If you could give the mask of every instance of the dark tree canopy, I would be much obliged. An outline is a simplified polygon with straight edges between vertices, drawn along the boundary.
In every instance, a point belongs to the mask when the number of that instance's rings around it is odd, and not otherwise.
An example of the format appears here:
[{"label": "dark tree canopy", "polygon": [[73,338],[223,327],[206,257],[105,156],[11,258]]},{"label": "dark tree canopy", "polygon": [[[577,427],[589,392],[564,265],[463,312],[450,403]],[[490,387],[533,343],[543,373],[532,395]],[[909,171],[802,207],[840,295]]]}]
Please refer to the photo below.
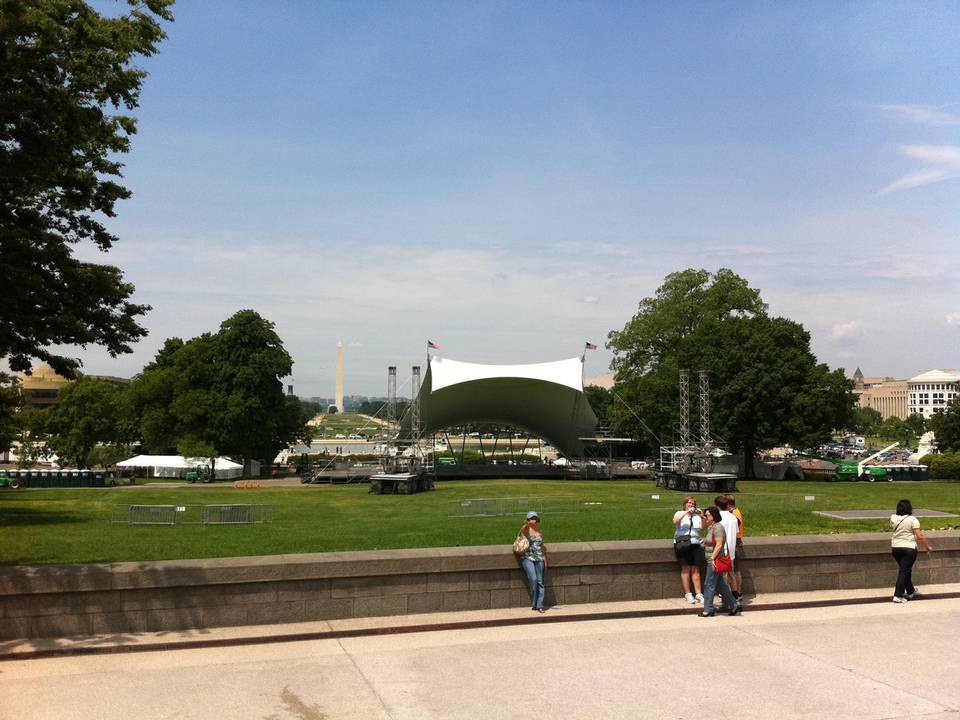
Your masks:
[{"label": "dark tree canopy", "polygon": [[927,420],[927,427],[934,432],[937,450],[942,453],[960,452],[960,396],[952,400],[943,412],[936,413]]},{"label": "dark tree canopy", "polygon": [[766,314],[766,305],[762,301],[758,290],[749,287],[746,281],[728,269],[720,269],[714,274],[704,270],[687,269],[667,276],[655,296],[642,299],[637,313],[621,331],[612,331],[608,338],[608,345],[615,353],[613,367],[616,372],[644,373],[656,369],[662,363],[670,361],[682,341],[695,332],[704,321]]},{"label": "dark tree canopy", "polygon": [[16,414],[21,405],[21,397],[18,383],[16,379],[4,373],[0,373],[0,453],[6,452],[17,438],[19,430],[16,420]]},{"label": "dark tree canopy", "polygon": [[[711,433],[744,454],[747,473],[752,471],[752,459],[758,450],[785,442],[806,448],[830,437],[830,430],[847,427],[852,420],[852,384],[840,370],[833,371],[817,362],[809,347],[810,337],[801,325],[786,319],[768,317],[759,292],[729,270],[719,270],[714,276],[705,271],[687,270],[669,275],[654,297],[641,301],[639,311],[620,332],[611,332],[609,346],[614,350],[616,375],[613,412],[618,429],[656,444],[675,445],[679,416],[679,370],[691,370],[694,390],[697,382],[695,371],[707,370],[711,389]],[[696,396],[694,391],[692,415],[696,415]]]},{"label": "dark tree canopy", "polygon": [[223,323],[216,334],[207,333],[185,342],[176,338],[168,339],[155,358],[134,380],[130,388],[131,401],[145,448],[152,453],[184,452],[190,456],[202,450],[212,457],[221,454],[244,460],[263,459],[271,461],[280,449],[309,436],[305,424],[310,417],[296,397],[283,395],[282,378],[292,372],[292,360],[270,322],[251,310],[241,310]]},{"label": "dark tree canopy", "polygon": [[102,345],[112,356],[130,351],[130,344],[147,334],[136,320],[150,308],[129,301],[134,289],[116,267],[80,261],[72,254],[75,243],[90,242],[104,252],[118,239],[102,224],[103,217],[114,217],[114,203],[131,195],[118,181],[123,166],[116,157],[130,149],[130,137],[137,131],[134,118],[124,113],[136,109],[145,72],[131,64],[139,57],[153,55],[164,35],[159,20],[172,20],[169,0],[127,0],[128,14],[105,18],[81,0],[0,0],[0,258],[0,286],[5,290],[0,309],[0,357],[7,357],[12,370],[30,371],[33,359],[46,360],[59,374],[74,378],[80,361],[54,353],[52,345]]},{"label": "dark tree canopy", "polygon": [[46,445],[63,460],[74,467],[83,468],[88,466],[91,453],[98,443],[115,444],[125,440],[126,416],[124,397],[124,388],[102,379],[82,377],[76,381],[68,384],[61,389],[59,405],[44,412],[43,428],[47,435]]},{"label": "dark tree canopy", "polygon": [[853,412],[852,421],[849,429],[856,433],[863,435],[873,435],[883,420],[881,414],[873,408],[867,407],[856,407]]}]

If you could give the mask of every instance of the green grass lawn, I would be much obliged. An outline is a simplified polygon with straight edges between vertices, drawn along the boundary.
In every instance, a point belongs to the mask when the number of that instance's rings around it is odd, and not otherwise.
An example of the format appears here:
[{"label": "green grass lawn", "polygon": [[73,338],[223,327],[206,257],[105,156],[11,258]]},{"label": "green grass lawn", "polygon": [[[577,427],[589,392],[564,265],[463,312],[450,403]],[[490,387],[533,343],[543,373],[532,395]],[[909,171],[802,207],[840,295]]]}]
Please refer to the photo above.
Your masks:
[{"label": "green grass lawn", "polygon": [[[555,498],[563,507],[578,510],[568,514],[544,512],[543,529],[548,542],[666,538],[672,535],[671,513],[680,506],[683,494],[655,488],[653,481],[608,482],[508,481],[441,481],[434,492],[408,496],[370,496],[365,485],[323,486],[242,490],[223,485],[188,488],[139,488],[0,490],[0,565],[151,560],[397,548],[509,544],[522,522],[522,516],[494,517],[452,517],[462,500],[478,498]],[[744,516],[748,536],[871,531],[887,531],[886,520],[840,521],[814,515],[813,509],[881,509],[892,512],[898,500],[908,496],[916,507],[960,513],[960,483],[798,483],[741,481],[738,502]],[[272,507],[271,523],[249,526],[133,526],[111,523],[116,506],[131,504],[168,504],[264,503]],[[921,519],[925,529],[960,527],[960,518]],[[711,497],[699,497],[702,508]]]}]

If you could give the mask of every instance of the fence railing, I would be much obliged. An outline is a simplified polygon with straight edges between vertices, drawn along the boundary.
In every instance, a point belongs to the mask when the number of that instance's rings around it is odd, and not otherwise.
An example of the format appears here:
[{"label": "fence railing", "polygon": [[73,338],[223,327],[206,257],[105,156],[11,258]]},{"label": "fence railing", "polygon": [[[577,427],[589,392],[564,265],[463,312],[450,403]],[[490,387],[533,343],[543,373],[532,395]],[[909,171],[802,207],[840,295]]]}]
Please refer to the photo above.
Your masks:
[{"label": "fence railing", "polygon": [[448,517],[493,517],[523,515],[532,510],[540,514],[573,514],[579,512],[583,503],[576,498],[549,497],[547,498],[477,498],[454,501],[449,505]]},{"label": "fence railing", "polygon": [[114,506],[112,523],[141,526],[146,525],[238,525],[263,524],[271,520],[272,506],[259,504],[193,505],[156,505],[135,504]]}]

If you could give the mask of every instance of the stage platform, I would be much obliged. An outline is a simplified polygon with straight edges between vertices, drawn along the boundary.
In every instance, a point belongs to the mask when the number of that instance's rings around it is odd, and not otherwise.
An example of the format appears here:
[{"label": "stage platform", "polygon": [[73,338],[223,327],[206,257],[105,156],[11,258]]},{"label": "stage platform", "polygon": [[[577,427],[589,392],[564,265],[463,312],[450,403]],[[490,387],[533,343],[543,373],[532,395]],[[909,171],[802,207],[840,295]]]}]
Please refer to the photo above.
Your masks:
[{"label": "stage platform", "polygon": [[732,493],[737,491],[736,483],[737,475],[727,473],[692,473],[682,474],[665,472],[657,474],[657,487],[683,492],[700,493]]}]

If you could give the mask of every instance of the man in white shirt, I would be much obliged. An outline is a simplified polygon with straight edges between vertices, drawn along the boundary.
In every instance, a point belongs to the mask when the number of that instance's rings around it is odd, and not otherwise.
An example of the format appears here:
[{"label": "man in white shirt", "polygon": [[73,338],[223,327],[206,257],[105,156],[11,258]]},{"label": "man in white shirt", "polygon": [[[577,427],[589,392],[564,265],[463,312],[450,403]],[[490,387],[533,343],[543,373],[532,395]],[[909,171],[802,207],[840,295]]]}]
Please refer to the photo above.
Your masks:
[{"label": "man in white shirt", "polygon": [[[720,511],[720,523],[724,530],[726,538],[727,551],[735,568],[736,562],[736,541],[738,532],[739,522],[737,518],[728,510],[729,504],[727,498],[722,495],[718,495],[713,502]],[[728,585],[735,571],[732,569],[727,575]]]}]

